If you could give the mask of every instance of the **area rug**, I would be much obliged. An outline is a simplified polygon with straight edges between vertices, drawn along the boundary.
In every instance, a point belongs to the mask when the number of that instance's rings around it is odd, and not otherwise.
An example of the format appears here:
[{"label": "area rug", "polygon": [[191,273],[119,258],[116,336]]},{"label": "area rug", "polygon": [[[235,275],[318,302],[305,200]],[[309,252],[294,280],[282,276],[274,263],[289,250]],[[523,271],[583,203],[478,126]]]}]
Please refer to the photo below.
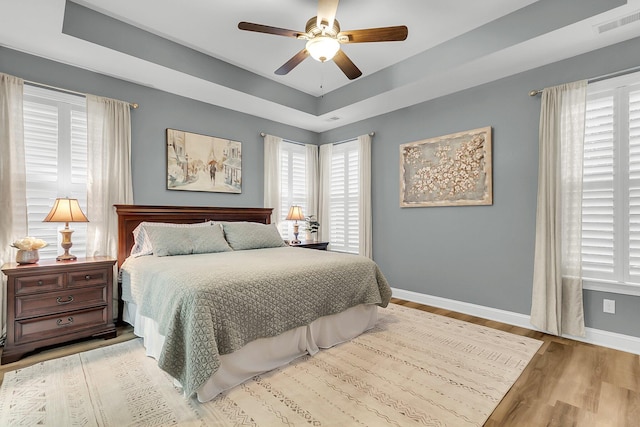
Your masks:
[{"label": "area rug", "polygon": [[204,404],[184,398],[172,381],[145,352],[139,339],[45,362],[26,368],[6,373],[0,391],[0,418],[2,425],[97,426],[123,426],[127,425],[264,426],[481,426],[519,376],[540,346],[540,341],[417,310],[391,304],[387,309],[381,309],[377,326],[354,340],[320,352],[314,356],[302,357],[284,367],[256,377]]}]

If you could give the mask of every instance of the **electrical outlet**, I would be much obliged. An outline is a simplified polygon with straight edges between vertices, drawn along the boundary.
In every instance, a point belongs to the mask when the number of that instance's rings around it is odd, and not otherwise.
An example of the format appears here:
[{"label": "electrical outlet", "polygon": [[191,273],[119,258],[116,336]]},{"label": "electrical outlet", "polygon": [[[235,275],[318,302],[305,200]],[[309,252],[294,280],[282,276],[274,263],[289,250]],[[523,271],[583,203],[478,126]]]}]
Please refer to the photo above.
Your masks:
[{"label": "electrical outlet", "polygon": [[603,312],[606,313],[615,314],[615,300],[603,299]]}]

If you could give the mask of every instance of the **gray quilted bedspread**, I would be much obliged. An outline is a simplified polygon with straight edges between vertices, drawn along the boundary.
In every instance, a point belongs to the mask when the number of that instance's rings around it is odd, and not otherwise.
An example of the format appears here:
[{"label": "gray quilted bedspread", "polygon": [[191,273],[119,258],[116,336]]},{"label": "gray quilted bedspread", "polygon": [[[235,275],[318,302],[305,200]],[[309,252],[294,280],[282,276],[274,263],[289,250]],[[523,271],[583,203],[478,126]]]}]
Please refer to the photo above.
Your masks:
[{"label": "gray quilted bedspread", "polygon": [[305,325],[322,316],[334,314],[359,304],[375,304],[385,307],[391,296],[390,287],[376,264],[366,257],[299,248],[282,247],[221,253],[163,257],[148,256],[127,259],[123,265],[123,300],[136,303],[142,315],[153,319],[159,324],[159,332],[165,336],[165,343],[158,363],[161,368],[180,381],[187,396],[193,395],[219,367],[219,355],[231,353],[254,339],[274,336],[296,327]]}]

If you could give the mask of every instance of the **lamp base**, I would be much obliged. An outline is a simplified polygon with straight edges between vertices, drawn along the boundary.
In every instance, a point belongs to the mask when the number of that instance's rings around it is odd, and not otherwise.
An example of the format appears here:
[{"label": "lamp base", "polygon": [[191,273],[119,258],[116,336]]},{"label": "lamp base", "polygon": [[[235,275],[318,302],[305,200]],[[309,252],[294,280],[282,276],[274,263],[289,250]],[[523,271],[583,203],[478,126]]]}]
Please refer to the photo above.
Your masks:
[{"label": "lamp base", "polygon": [[67,252],[64,254],[60,255],[57,257],[56,258],[57,261],[66,261],[77,260],[77,257],[74,255],[70,254]]},{"label": "lamp base", "polygon": [[294,239],[289,243],[296,245],[294,244],[299,244],[302,242],[298,239],[299,231],[299,226],[296,220],[296,222],[294,225]]},{"label": "lamp base", "polygon": [[64,250],[64,253],[56,258],[57,261],[70,261],[78,259],[76,256],[69,253],[69,250],[72,246],[71,235],[73,232],[73,230],[69,229],[67,223],[64,229],[60,230],[62,237],[62,241],[61,246]]}]

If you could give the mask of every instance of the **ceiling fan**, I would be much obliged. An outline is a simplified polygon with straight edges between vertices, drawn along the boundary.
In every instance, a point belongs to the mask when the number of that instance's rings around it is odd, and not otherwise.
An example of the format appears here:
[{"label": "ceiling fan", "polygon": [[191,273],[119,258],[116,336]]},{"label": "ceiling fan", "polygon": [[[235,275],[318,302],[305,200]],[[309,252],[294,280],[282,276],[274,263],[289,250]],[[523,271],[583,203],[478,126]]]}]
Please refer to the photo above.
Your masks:
[{"label": "ceiling fan", "polygon": [[351,80],[358,78],[362,73],[346,54],[340,48],[340,44],[391,41],[401,41],[407,39],[408,31],[407,26],[396,26],[345,31],[341,31],[339,24],[335,17],[339,0],[319,0],[317,16],[310,19],[306,22],[305,32],[302,32],[247,22],[239,22],[238,29],[295,38],[303,40],[307,40],[305,48],[300,51],[274,72],[278,75],[285,75],[298,65],[309,56],[321,62],[333,60],[346,76]]}]

